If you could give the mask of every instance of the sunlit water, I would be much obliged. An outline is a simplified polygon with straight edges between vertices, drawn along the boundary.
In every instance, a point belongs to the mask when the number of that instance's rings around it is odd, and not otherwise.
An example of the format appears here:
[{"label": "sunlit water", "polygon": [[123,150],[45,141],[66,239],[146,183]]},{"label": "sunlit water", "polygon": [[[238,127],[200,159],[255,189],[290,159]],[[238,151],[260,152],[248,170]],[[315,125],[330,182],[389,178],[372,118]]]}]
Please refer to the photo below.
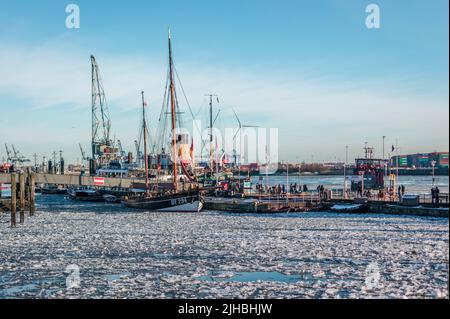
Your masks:
[{"label": "sunlit water", "polygon": [[14,230],[9,228],[9,214],[0,217],[0,298],[276,298],[366,298],[371,297],[394,298],[448,298],[448,280],[449,230],[448,219],[392,216],[384,215],[339,215],[324,213],[261,215],[203,212],[199,214],[173,213],[153,213],[128,210],[120,205],[79,203],[62,196],[38,195],[38,213]]}]

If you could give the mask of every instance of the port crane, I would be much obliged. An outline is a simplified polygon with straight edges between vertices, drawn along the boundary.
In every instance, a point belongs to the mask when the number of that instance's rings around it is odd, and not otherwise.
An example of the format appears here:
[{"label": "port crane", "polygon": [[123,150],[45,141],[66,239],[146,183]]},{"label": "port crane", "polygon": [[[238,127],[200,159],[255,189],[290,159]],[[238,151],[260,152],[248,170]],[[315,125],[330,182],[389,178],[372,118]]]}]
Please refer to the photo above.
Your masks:
[{"label": "port crane", "polygon": [[9,149],[7,144],[5,142],[5,147],[7,155],[7,160],[8,162],[12,161],[12,158],[10,149]]},{"label": "port crane", "polygon": [[[79,143],[79,147],[81,154],[82,162],[82,166],[86,166],[85,167],[89,166],[89,160],[90,160],[88,156],[86,156],[86,153],[81,144],[82,143]],[[87,166],[84,165],[85,161]]]},{"label": "port crane", "polygon": [[123,149],[122,144],[120,140],[117,140],[117,147],[121,157],[125,157],[126,156],[126,152]]},{"label": "port crane", "polygon": [[140,150],[140,146],[138,141],[136,139],[134,142],[136,150],[136,160],[139,164],[139,161],[143,159],[143,155],[141,151]]},{"label": "port crane", "polygon": [[82,156],[82,160],[84,161],[88,160],[88,157],[87,159],[86,154],[84,150],[85,149],[83,149],[81,144],[79,144],[80,151]]},{"label": "port crane", "polygon": [[92,106],[92,158],[97,165],[107,164],[112,159],[116,156],[117,150],[114,146],[114,142],[110,138],[111,122],[104,88],[100,73],[99,67],[95,58],[92,54],[91,56],[91,70]]},{"label": "port crane", "polygon": [[31,162],[31,161],[22,155],[20,153],[14,146],[15,145],[11,145],[12,153],[10,150],[7,145],[6,143],[5,146],[7,154],[7,160],[12,163],[11,164],[15,165],[27,163]]}]

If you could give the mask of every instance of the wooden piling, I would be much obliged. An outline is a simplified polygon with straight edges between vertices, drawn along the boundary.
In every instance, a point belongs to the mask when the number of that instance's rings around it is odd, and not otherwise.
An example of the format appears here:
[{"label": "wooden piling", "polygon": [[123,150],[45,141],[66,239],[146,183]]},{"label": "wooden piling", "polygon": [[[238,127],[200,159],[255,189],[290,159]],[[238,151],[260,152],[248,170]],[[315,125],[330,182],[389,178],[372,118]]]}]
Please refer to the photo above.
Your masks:
[{"label": "wooden piling", "polygon": [[29,210],[30,216],[34,216],[35,212],[35,178],[36,180],[35,173],[31,171],[30,175],[29,194]]},{"label": "wooden piling", "polygon": [[16,174],[15,173],[11,173],[11,228],[17,227],[16,226],[16,209],[17,205],[16,201],[17,195],[16,178]]},{"label": "wooden piling", "polygon": [[25,175],[24,173],[20,173],[19,176],[19,200],[20,216],[19,223],[23,224],[25,220],[25,215],[24,217],[25,211]]}]

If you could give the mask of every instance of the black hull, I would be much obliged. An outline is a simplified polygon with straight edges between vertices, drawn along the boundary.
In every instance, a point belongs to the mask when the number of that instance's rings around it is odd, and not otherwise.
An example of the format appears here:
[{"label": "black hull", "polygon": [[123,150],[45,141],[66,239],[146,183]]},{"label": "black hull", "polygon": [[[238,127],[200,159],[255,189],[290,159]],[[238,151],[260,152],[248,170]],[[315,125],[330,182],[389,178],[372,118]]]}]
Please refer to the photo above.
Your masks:
[{"label": "black hull", "polygon": [[104,199],[102,195],[98,193],[93,194],[89,193],[86,193],[82,191],[69,191],[68,193],[70,198],[74,200],[80,201],[91,202],[104,202]]},{"label": "black hull", "polygon": [[40,192],[41,194],[46,195],[67,195],[67,190],[60,189],[56,190],[48,189],[41,189]]},{"label": "black hull", "polygon": [[[126,207],[138,209],[142,209],[151,211],[155,211],[167,209],[172,209],[177,212],[179,207],[180,211],[199,211],[202,207],[202,203],[200,202],[200,198],[198,194],[194,195],[181,195],[169,196],[150,198],[141,197],[128,199],[122,202]],[[185,207],[189,207],[189,209],[182,209]]]}]

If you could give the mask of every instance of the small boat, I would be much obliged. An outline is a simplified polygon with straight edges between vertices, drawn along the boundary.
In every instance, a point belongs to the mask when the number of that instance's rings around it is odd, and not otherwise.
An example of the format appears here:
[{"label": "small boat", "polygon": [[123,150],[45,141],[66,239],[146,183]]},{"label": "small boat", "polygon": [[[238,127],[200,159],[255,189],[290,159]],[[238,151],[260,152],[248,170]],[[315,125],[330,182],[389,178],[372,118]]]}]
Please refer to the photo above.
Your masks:
[{"label": "small boat", "polygon": [[104,200],[103,195],[95,190],[89,189],[70,189],[67,191],[71,199],[82,201],[97,202],[104,202]]},{"label": "small boat", "polygon": [[42,194],[49,194],[66,195],[67,193],[67,189],[53,184],[45,184],[44,186],[40,188],[41,195]]},{"label": "small boat", "polygon": [[104,196],[103,194],[103,198],[105,202],[110,203],[115,203],[113,204],[121,203],[121,198],[114,195],[109,194],[105,194]]},{"label": "small boat", "polygon": [[331,205],[330,209],[332,212],[345,213],[362,213],[367,212],[368,208],[368,206],[363,204],[336,204],[332,206]]}]

